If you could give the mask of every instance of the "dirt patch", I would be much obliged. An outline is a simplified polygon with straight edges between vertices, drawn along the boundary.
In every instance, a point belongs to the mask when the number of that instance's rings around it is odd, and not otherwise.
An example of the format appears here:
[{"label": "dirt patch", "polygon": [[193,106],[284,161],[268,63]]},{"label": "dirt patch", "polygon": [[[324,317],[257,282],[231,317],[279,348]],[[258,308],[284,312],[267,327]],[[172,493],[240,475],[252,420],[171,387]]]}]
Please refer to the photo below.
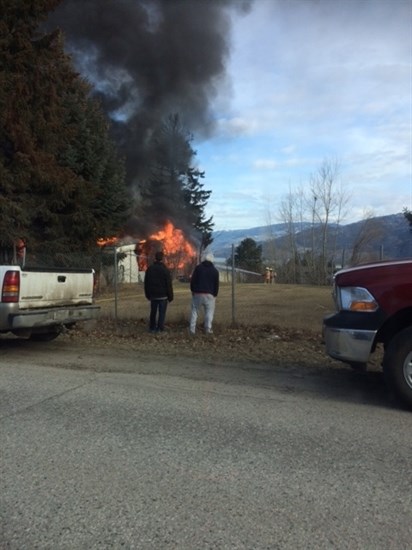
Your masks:
[{"label": "dirt patch", "polygon": [[160,334],[149,334],[145,325],[138,321],[120,321],[116,323],[106,320],[104,323],[100,322],[92,331],[79,329],[69,332],[65,337],[84,342],[92,339],[95,345],[98,341],[100,347],[114,347],[127,348],[139,354],[165,356],[202,358],[208,361],[265,362],[304,364],[323,364],[332,362],[325,355],[320,334],[315,332],[286,329],[274,326],[264,327],[229,327],[216,329],[213,335],[205,335],[200,331],[194,336],[190,336],[186,327],[169,325],[166,331]]},{"label": "dirt patch", "polygon": [[287,285],[237,285],[234,292],[230,285],[222,285],[217,301],[213,335],[204,334],[200,323],[195,336],[189,336],[188,321],[190,310],[190,293],[188,285],[175,283],[175,300],[169,306],[167,314],[167,330],[160,334],[150,334],[147,329],[149,304],[145,299],[141,285],[131,285],[120,288],[116,296],[110,291],[99,296],[98,303],[101,307],[101,319],[94,327],[82,326],[67,333],[64,337],[84,344],[91,340],[100,347],[114,347],[131,350],[140,355],[180,358],[187,357],[209,362],[262,363],[316,367],[343,366],[326,356],[321,335],[323,316],[333,309],[330,288]]},{"label": "dirt patch", "polygon": [[[166,320],[168,329],[162,334],[149,334],[148,329],[149,302],[145,299],[142,284],[124,285],[116,293],[112,290],[101,293],[97,301],[101,308],[101,319],[92,326],[84,324],[61,337],[85,346],[92,344],[101,348],[117,348],[125,351],[129,350],[140,356],[154,357],[191,358],[204,362],[256,363],[283,366],[300,366],[318,368],[342,368],[343,364],[333,360],[326,355],[322,339],[322,325],[323,317],[334,310],[330,287],[317,287],[297,285],[238,284],[234,290],[229,284],[221,286],[217,301],[213,335],[204,335],[200,321],[196,336],[190,336],[188,331],[191,297],[188,284],[175,283],[175,298],[168,308]],[[370,366],[371,370],[380,369],[381,354],[377,353]]]}]

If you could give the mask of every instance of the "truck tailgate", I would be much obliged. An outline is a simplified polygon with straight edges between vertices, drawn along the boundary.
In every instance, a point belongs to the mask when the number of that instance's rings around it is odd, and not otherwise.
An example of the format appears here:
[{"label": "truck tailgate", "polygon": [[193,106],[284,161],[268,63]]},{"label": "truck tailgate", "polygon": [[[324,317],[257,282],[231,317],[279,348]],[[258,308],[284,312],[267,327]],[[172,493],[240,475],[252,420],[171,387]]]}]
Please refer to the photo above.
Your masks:
[{"label": "truck tailgate", "polygon": [[21,270],[21,281],[19,305],[21,309],[32,308],[57,307],[57,306],[81,304],[92,304],[93,296],[93,270],[82,270],[78,271],[64,270],[60,271],[38,270]]}]

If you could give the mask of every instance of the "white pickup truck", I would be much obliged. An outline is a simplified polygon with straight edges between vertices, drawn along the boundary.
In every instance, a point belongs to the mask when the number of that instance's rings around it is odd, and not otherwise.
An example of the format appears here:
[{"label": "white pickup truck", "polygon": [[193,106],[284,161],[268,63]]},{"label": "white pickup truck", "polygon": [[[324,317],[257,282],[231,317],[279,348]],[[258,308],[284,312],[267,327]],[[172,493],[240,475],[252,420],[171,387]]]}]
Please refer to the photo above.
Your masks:
[{"label": "white pickup truck", "polygon": [[94,298],[95,274],[93,269],[49,268],[33,268],[25,266],[25,250],[21,251],[19,257],[14,246],[12,249],[0,249],[0,333],[11,333],[17,336],[39,341],[48,341],[57,337],[64,329],[73,327],[77,322],[97,319],[100,308],[94,304]]}]

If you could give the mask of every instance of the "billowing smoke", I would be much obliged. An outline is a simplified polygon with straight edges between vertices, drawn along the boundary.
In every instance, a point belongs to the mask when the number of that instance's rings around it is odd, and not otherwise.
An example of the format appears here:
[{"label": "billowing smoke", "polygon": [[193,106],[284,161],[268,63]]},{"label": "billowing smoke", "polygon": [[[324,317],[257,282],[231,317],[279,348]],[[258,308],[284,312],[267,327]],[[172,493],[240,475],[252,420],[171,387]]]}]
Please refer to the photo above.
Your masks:
[{"label": "billowing smoke", "polygon": [[[49,23],[62,29],[65,35],[67,48],[73,56],[79,72],[93,83],[107,114],[113,121],[113,134],[120,152],[126,159],[128,185],[133,189],[143,185],[152,152],[148,144],[153,131],[168,117],[177,113],[183,126],[197,138],[206,136],[213,132],[211,105],[221,85],[225,83],[225,67],[230,51],[231,9],[247,11],[251,0],[64,0],[50,18]],[[170,219],[177,219],[179,204],[171,204]]]}]

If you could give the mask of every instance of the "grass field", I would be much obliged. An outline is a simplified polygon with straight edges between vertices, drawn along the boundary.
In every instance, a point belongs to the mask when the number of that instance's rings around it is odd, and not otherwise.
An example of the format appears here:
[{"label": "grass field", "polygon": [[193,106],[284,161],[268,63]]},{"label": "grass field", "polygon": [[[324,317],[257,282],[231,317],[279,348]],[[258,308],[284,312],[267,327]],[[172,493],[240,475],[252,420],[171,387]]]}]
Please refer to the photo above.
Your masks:
[{"label": "grass field", "polygon": [[[234,322],[239,325],[252,327],[274,325],[286,328],[320,331],[324,314],[333,311],[333,304],[330,287],[324,287],[300,285],[284,285],[278,284],[268,285],[262,284],[236,284],[233,292],[231,284],[221,284],[219,295],[216,302],[215,327],[222,328],[232,326]],[[117,309],[117,318],[123,320],[146,319],[149,311],[149,303],[144,296],[143,285],[139,284],[120,285],[116,299],[114,289],[107,290],[101,294],[96,302],[101,306],[103,317],[114,318]],[[169,305],[167,313],[167,323],[180,325],[187,323],[190,311],[191,297],[188,283],[174,282],[174,301]]]},{"label": "grass field", "polygon": [[231,284],[221,284],[217,302],[212,336],[203,333],[201,316],[195,338],[189,335],[188,326],[191,303],[191,295],[188,283],[174,282],[174,300],[168,307],[166,318],[166,332],[154,335],[148,332],[149,303],[145,298],[142,284],[121,285],[116,293],[111,289],[101,290],[97,298],[97,303],[101,308],[100,319],[89,332],[81,329],[70,332],[68,337],[82,339],[87,344],[93,342],[101,347],[116,346],[119,350],[133,351],[139,359],[155,354],[177,360],[189,357],[195,360],[220,365],[222,361],[250,365],[254,363],[291,367],[299,365],[311,368],[343,368],[341,364],[327,357],[322,340],[322,321],[325,315],[334,311],[331,288],[302,285],[262,284],[239,284],[235,286],[233,300]]}]

